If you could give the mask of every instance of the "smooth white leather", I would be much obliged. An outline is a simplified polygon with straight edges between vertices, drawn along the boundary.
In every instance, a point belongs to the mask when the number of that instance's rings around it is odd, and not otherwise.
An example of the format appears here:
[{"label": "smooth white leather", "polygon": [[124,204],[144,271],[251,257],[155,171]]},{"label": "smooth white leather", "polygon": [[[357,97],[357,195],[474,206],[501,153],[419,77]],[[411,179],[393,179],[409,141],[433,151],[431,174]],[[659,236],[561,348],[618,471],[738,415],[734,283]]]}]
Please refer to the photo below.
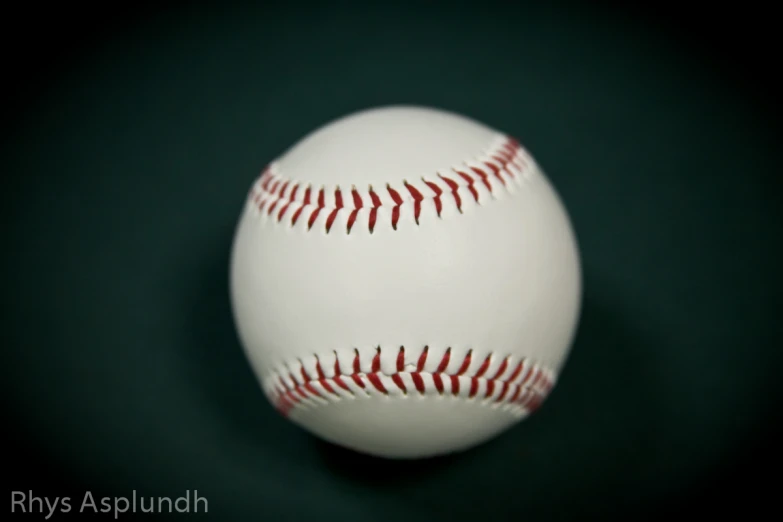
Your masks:
[{"label": "smooth white leather", "polygon": [[[516,183],[503,184],[491,177],[492,191],[477,182],[478,203],[460,180],[461,212],[450,192],[442,193],[440,217],[425,179],[444,185],[438,173],[457,179],[454,169],[467,169],[508,138],[502,133],[461,115],[423,107],[386,107],[354,113],[314,131],[271,163],[270,172],[300,187],[297,204],[308,183],[314,192],[323,187],[328,200],[310,229],[307,222],[313,206],[292,226],[293,203],[278,220],[282,200],[272,214],[259,209],[258,198],[249,197],[237,224],[230,266],[230,294],[237,331],[249,361],[273,404],[282,389],[281,379],[293,387],[304,382],[301,372],[317,380],[316,358],[325,377],[333,379],[335,359],[346,375],[358,350],[363,374],[370,373],[373,358],[380,348],[380,374],[391,375],[397,371],[399,348],[405,346],[405,372],[414,371],[424,346],[429,349],[424,375],[435,371],[448,347],[452,352],[446,374],[455,372],[469,351],[473,349],[469,377],[489,354],[492,362],[485,375],[492,376],[507,355],[512,362],[525,360],[542,367],[555,380],[568,356],[578,322],[582,289],[578,246],[567,212],[547,177],[530,156]],[[313,386],[330,400],[303,400],[286,413],[289,419],[323,439],[362,452],[393,458],[417,458],[464,450],[492,438],[527,415],[489,400],[437,392],[428,378],[425,394],[417,393],[406,373],[407,395],[392,385],[387,396],[368,386],[365,390],[351,385],[359,393],[329,393],[317,382]],[[351,189],[363,192],[364,205],[348,234]],[[333,192],[340,188],[347,206],[338,213],[328,234],[324,225],[334,205]],[[383,198],[372,233],[368,228],[370,187]],[[417,225],[412,198],[402,182],[416,183],[424,196]],[[396,188],[403,199],[395,231],[387,185]]]}]

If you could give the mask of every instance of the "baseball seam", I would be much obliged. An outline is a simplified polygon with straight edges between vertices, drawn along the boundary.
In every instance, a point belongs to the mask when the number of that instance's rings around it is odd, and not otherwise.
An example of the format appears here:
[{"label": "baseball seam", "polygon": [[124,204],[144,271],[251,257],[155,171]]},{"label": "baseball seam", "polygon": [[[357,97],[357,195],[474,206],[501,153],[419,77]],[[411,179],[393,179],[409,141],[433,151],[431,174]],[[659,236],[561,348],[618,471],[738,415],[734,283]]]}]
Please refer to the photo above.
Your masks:
[{"label": "baseball seam", "polygon": [[499,197],[503,190],[510,193],[514,191],[514,186],[520,186],[532,175],[534,160],[514,137],[502,136],[477,157],[430,176],[421,176],[419,180],[403,180],[401,186],[394,187],[389,183],[381,189],[370,186],[363,190],[353,185],[349,191],[336,186],[329,188],[291,179],[282,175],[276,162],[270,163],[251,187],[249,200],[261,215],[278,223],[287,223],[292,227],[304,221],[308,230],[323,229],[328,235],[333,229],[339,217],[344,221],[346,234],[350,234],[359,223],[366,223],[369,233],[373,232],[381,219],[387,218],[396,231],[405,211],[412,213],[412,220],[417,226],[426,207],[433,211],[427,213],[441,219],[449,204],[461,214],[469,203],[482,204],[487,200]]},{"label": "baseball seam", "polygon": [[[415,366],[405,363],[406,357],[405,348],[401,346],[397,351],[394,372],[382,372],[382,350],[377,346],[371,359],[369,371],[362,371],[362,361],[358,348],[347,367],[334,351],[334,366],[326,365],[330,375],[325,374],[321,359],[316,355],[308,370],[301,359],[272,371],[266,381],[266,392],[271,402],[280,413],[287,416],[292,409],[300,407],[317,407],[340,401],[375,396],[400,398],[434,396],[450,396],[472,401],[481,401],[487,406],[504,409],[513,415],[520,416],[531,413],[539,407],[554,386],[555,375],[552,370],[525,358],[516,361],[509,355],[499,360],[491,353],[481,360],[471,348],[457,367],[453,362],[451,348],[447,348],[434,371],[425,371],[430,351],[426,345],[419,355]],[[446,372],[450,364],[455,370]]]}]

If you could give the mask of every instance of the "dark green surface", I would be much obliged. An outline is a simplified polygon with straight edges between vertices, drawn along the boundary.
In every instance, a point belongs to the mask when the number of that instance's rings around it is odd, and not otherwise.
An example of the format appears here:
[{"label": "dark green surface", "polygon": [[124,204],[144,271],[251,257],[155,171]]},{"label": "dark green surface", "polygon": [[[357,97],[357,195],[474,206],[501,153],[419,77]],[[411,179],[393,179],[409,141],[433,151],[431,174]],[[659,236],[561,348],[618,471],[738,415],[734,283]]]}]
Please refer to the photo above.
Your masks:
[{"label": "dark green surface", "polygon": [[[407,11],[389,8],[362,17],[347,9],[288,15],[270,12],[173,13],[119,34],[51,81],[2,150],[2,170],[11,174],[2,190],[6,242],[3,329],[6,342],[3,385],[18,423],[45,455],[86,487],[125,497],[132,492],[173,496],[195,489],[209,500],[209,520],[339,520],[343,521],[526,520],[648,515],[682,500],[743,452],[765,425],[765,416],[779,399],[781,268],[777,173],[772,130],[754,103],[720,69],[711,69],[647,26],[587,12],[549,13]],[[405,464],[378,462],[325,446],[278,417],[264,399],[236,341],[227,290],[229,244],[248,186],[264,164],[312,129],[349,112],[387,103],[419,103],[461,112],[519,137],[545,168],[568,206],[580,241],[586,277],[584,314],[574,350],[556,392],[537,415],[484,447],[445,461]]]}]

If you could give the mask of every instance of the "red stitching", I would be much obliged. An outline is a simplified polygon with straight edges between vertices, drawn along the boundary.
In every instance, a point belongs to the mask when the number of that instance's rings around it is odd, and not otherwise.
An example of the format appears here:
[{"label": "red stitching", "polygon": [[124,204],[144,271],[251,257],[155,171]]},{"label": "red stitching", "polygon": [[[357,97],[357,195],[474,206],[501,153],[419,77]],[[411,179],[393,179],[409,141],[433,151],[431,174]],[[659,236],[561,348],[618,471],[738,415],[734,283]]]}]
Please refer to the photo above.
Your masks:
[{"label": "red stitching", "polygon": [[[466,375],[474,359],[473,350],[469,350],[454,373],[447,370],[452,364],[452,349],[448,347],[432,372],[425,371],[430,351],[428,346],[424,347],[416,362],[415,369],[406,369],[405,348],[400,346],[395,357],[395,372],[387,374],[382,373],[381,347],[377,347],[371,359],[369,371],[362,370],[362,360],[358,349],[354,350],[350,374],[342,373],[339,360],[335,351],[334,376],[326,377],[319,358],[315,356],[315,371],[308,372],[303,363],[299,360],[301,380],[296,379],[293,372],[287,369],[283,372],[288,378],[278,377],[273,380],[271,399],[276,408],[284,415],[302,403],[312,400],[325,401],[341,399],[345,393],[352,394],[356,393],[342,377],[349,377],[354,384],[365,393],[376,392],[389,396],[388,382],[383,379],[389,377],[394,386],[407,395],[411,391],[405,382],[407,377],[412,381],[416,392],[423,395],[426,391],[425,378],[429,377],[436,391],[442,395],[448,393],[455,396],[461,394],[460,378],[469,377],[470,387],[467,396],[471,399],[491,400],[495,404],[503,403],[532,412],[539,408],[553,387],[554,383],[547,370],[525,359],[519,360],[511,367],[511,356],[503,357],[489,378],[486,375],[493,362],[493,354],[487,355],[471,376]],[[445,384],[446,380],[451,385],[447,391]],[[484,390],[479,394],[483,382]]]},{"label": "red stitching", "polygon": [[370,213],[368,227],[370,232],[372,233],[374,229],[376,223],[377,215],[377,209],[381,206],[381,202],[379,197],[373,190],[370,186],[369,194],[373,205]]},{"label": "red stitching", "polygon": [[311,187],[309,186],[305,189],[305,193],[302,204],[292,217],[292,225],[295,225],[300,215],[303,211],[305,207],[310,205],[311,191]]},{"label": "red stitching", "polygon": [[285,198],[285,192],[290,183],[290,180],[286,180],[280,190],[280,194],[281,198]]},{"label": "red stitching", "polygon": [[422,194],[414,187],[410,185],[407,181],[404,181],[404,185],[410,193],[414,200],[414,217],[416,224],[419,224],[419,218],[421,210],[421,202],[423,198]]},{"label": "red stitching", "polygon": [[468,183],[468,188],[470,192],[473,196],[476,202],[480,201],[479,200],[479,196],[477,191],[475,187],[475,180],[469,175],[462,171],[454,171]]},{"label": "red stitching", "polygon": [[334,221],[339,210],[343,208],[342,194],[338,187],[335,192],[335,207],[327,219],[326,226],[326,232],[328,233],[331,228]]},{"label": "red stitching", "polygon": [[342,376],[339,364],[339,360],[337,358],[335,361],[335,376],[333,379],[338,385],[345,390],[350,392],[350,388],[342,380]]},{"label": "red stitching", "polygon": [[[459,190],[459,186],[456,182],[451,179],[441,175],[439,176],[449,187],[454,198],[459,212],[462,213],[461,203],[461,199],[458,192]],[[472,185],[469,185],[469,189],[473,192]]]},{"label": "red stitching", "polygon": [[267,215],[271,215],[279,200],[280,199],[275,199],[268,208],[267,211]]},{"label": "red stitching", "polygon": [[505,186],[506,182],[504,178],[500,175],[500,169],[496,166],[490,162],[484,162],[485,166],[490,169],[498,180]]},{"label": "red stitching", "polygon": [[440,218],[442,209],[441,197],[443,190],[434,183],[430,181],[423,180],[426,185],[435,193],[433,200],[436,208],[437,214]]},{"label": "red stitching", "polygon": [[269,184],[272,180],[271,175],[271,171],[269,167],[267,167],[262,174],[261,178],[263,181],[261,184],[262,189],[266,192],[269,192]]},{"label": "red stitching", "polygon": [[399,220],[400,212],[400,206],[404,203],[399,193],[388,185],[387,184],[387,189],[394,202],[394,206],[392,209],[392,226],[395,231],[397,228],[397,224]]},{"label": "red stitching", "polygon": [[354,210],[350,214],[347,224],[347,233],[350,234],[352,228],[356,220],[356,218],[359,212],[363,207],[363,202],[360,195],[354,186],[352,189],[352,194],[354,206]]},{"label": "red stitching", "polygon": [[308,230],[311,229],[320,212],[325,206],[325,202],[324,189],[322,188],[318,191],[317,206],[313,211],[308,221]]},{"label": "red stitching", "polygon": [[[312,202],[312,187],[306,186],[301,202],[297,200],[301,184],[275,174],[271,165],[265,168],[250,194],[250,199],[261,212],[279,222],[288,214],[289,209],[297,208],[291,215],[290,225],[295,226],[307,208],[307,229],[312,230],[323,210],[328,215],[322,224],[326,233],[330,233],[341,210],[349,212],[346,225],[346,233],[350,234],[363,212],[367,212],[367,228],[372,234],[377,224],[379,207],[390,207],[390,221],[393,229],[397,231],[404,207],[412,203],[414,222],[419,225],[425,199],[432,200],[438,217],[442,216],[444,192],[453,196],[458,212],[463,213],[463,191],[468,192],[478,204],[480,197],[476,183],[481,183],[492,196],[499,187],[493,186],[489,178],[496,179],[500,186],[507,188],[509,181],[520,180],[520,172],[529,169],[532,161],[516,139],[509,137],[477,161],[465,164],[463,168],[453,168],[448,175],[438,173],[436,177],[444,183],[448,190],[434,181],[421,178],[422,186],[417,187],[407,181],[403,181],[401,190],[386,184],[391,203],[384,204],[376,191],[371,187],[363,194],[368,195],[371,203],[367,209],[362,195],[356,187],[351,188],[349,197],[338,186],[334,191],[334,203],[327,205],[324,186],[317,190],[316,201]],[[426,195],[421,191],[426,188],[432,192]]]},{"label": "red stitching", "polygon": [[492,192],[492,188],[490,182],[489,184],[488,176],[484,171],[480,169],[475,167],[471,167],[471,169],[475,174],[479,176],[484,184],[488,190],[488,191]]},{"label": "red stitching", "polygon": [[316,372],[318,376],[318,381],[324,388],[327,392],[333,394],[335,393],[333,389],[328,382],[322,369],[320,365],[320,361],[316,361]]}]

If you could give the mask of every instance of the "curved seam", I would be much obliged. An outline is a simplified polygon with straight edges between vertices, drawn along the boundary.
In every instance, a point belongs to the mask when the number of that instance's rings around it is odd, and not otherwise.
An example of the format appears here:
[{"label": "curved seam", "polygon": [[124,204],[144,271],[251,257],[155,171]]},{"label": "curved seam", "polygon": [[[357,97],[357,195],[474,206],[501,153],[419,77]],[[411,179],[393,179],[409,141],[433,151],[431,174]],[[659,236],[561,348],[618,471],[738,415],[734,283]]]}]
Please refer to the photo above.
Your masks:
[{"label": "curved seam", "polygon": [[[451,348],[447,349],[439,363],[436,371],[425,371],[429,349],[425,345],[413,370],[405,364],[405,348],[401,346],[397,354],[395,372],[381,371],[381,349],[377,347],[369,372],[361,371],[361,359],[357,349],[347,372],[335,352],[334,376],[326,376],[319,357],[315,356],[315,366],[309,373],[300,359],[295,365],[286,364],[284,368],[273,371],[268,380],[267,393],[274,407],[286,417],[295,407],[313,407],[355,398],[359,395],[370,396],[425,396],[432,393],[483,402],[494,407],[502,406],[521,413],[532,413],[540,406],[554,386],[554,374],[550,369],[524,358],[514,362],[511,356],[503,357],[491,377],[487,375],[493,360],[493,354],[487,355],[475,371],[467,373],[473,362],[473,351],[469,350],[456,371],[451,373],[445,371],[451,360]],[[291,366],[299,366],[298,372]]]},{"label": "curved seam", "polygon": [[529,177],[533,170],[534,160],[515,138],[504,136],[500,141],[481,155],[449,169],[416,179],[404,179],[397,186],[387,183],[382,188],[368,185],[365,189],[353,185],[347,190],[337,185],[330,187],[294,180],[281,175],[275,161],[266,167],[251,188],[248,200],[261,215],[277,223],[292,226],[306,224],[307,230],[322,228],[328,235],[339,217],[344,220],[346,234],[350,234],[358,223],[365,223],[371,234],[379,222],[379,210],[388,211],[387,219],[395,231],[405,212],[412,213],[413,220],[418,226],[424,202],[431,203],[438,218],[442,218],[445,204],[453,204],[459,214],[470,201],[480,205],[489,199],[496,199],[502,190],[512,194],[514,185],[521,186]]}]

